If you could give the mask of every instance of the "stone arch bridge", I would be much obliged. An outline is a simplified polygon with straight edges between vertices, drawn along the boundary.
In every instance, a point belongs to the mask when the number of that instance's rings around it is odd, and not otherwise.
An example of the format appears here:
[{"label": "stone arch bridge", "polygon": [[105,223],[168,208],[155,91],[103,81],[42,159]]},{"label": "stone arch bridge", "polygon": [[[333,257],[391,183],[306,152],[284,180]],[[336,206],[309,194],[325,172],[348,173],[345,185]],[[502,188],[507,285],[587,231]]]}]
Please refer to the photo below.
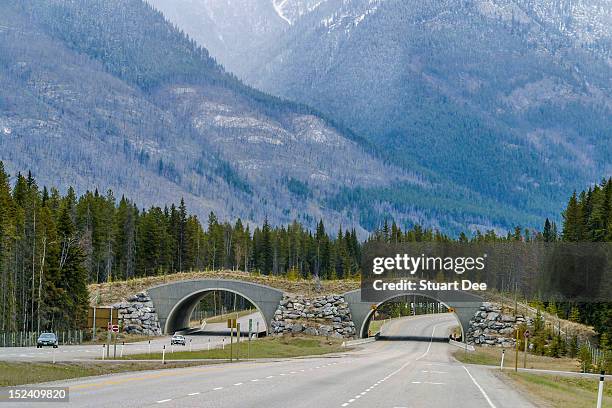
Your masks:
[{"label": "stone arch bridge", "polygon": [[[153,287],[147,290],[160,324],[161,331],[167,334],[189,327],[189,318],[200,300],[210,291],[225,291],[235,293],[243,297],[253,304],[262,315],[266,325],[266,331],[271,334],[272,324],[278,309],[288,302],[283,300],[284,292],[278,289],[263,285],[244,281],[224,279],[200,279],[173,282]],[[459,293],[437,292],[404,292],[395,294],[379,302],[361,302],[360,290],[355,290],[334,297],[339,297],[342,303],[348,306],[357,337],[366,337],[368,326],[376,307],[396,297],[408,295],[424,296],[441,303],[453,310],[462,328],[463,334],[467,333],[470,320],[479,309],[483,301],[480,297],[464,292]],[[327,308],[333,312],[329,317],[326,310],[325,316],[334,319],[333,313],[334,307]]]}]

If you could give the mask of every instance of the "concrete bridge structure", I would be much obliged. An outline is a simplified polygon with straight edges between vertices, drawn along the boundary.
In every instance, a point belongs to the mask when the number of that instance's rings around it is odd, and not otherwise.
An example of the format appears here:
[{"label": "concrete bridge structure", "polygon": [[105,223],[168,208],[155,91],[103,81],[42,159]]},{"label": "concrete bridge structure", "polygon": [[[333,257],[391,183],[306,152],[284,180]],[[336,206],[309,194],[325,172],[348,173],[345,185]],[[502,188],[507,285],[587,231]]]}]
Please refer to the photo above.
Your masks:
[{"label": "concrete bridge structure", "polygon": [[155,307],[163,334],[170,333],[189,327],[190,316],[201,299],[210,291],[225,291],[235,293],[245,298],[254,305],[264,318],[267,332],[270,333],[271,323],[275,312],[283,296],[283,292],[271,287],[244,281],[219,279],[204,279],[200,280],[186,280],[160,285],[147,290]]},{"label": "concrete bridge structure", "polygon": [[467,292],[457,291],[423,291],[401,292],[392,295],[378,302],[361,302],[361,290],[353,290],[343,295],[351,310],[352,318],[360,338],[367,337],[369,323],[373,316],[376,309],[383,304],[398,297],[409,296],[418,296],[425,297],[443,304],[453,312],[461,326],[463,338],[465,338],[470,321],[474,316],[475,312],[479,310],[483,302],[482,298]]},{"label": "concrete bridge structure", "polygon": [[[278,289],[263,285],[244,281],[224,279],[199,279],[174,282],[153,287],[147,290],[155,307],[163,334],[170,333],[189,327],[190,316],[200,300],[210,291],[225,291],[235,293],[247,299],[262,315],[265,321],[267,333],[271,333],[272,322],[284,293]],[[426,297],[443,304],[453,311],[465,334],[469,325],[469,321],[479,309],[482,304],[482,298],[466,292],[422,292],[418,291],[393,294],[387,298],[377,303],[367,302],[362,302],[359,289],[342,294],[349,307],[358,337],[367,337],[369,323],[377,307],[399,296],[412,295]]]}]

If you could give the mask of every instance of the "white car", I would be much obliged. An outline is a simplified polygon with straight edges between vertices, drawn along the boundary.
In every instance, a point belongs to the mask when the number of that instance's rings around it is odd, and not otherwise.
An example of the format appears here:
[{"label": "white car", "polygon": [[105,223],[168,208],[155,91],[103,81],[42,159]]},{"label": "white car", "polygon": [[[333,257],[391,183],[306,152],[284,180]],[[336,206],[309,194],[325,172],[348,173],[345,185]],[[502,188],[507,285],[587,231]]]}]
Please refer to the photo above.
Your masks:
[{"label": "white car", "polygon": [[179,344],[185,346],[186,344],[186,340],[184,336],[183,335],[175,334],[174,334],[171,339],[171,345]]}]

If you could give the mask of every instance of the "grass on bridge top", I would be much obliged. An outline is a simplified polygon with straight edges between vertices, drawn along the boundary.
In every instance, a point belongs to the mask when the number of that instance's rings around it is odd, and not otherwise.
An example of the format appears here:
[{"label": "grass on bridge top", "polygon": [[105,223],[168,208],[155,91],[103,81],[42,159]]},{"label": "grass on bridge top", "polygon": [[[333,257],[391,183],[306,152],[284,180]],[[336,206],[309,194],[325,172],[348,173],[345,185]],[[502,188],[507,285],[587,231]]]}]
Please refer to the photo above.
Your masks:
[{"label": "grass on bridge top", "polygon": [[[255,358],[287,358],[327,354],[346,350],[342,345],[342,340],[332,339],[327,340],[322,337],[292,336],[276,336],[250,341],[250,355],[248,342],[247,338],[242,338],[239,344],[234,343],[232,347],[234,359],[237,355],[240,359]],[[209,350],[186,351],[187,346],[174,346],[174,353],[171,347],[166,346],[165,360],[206,359],[215,359],[230,360],[230,346],[228,341],[224,349],[218,348]],[[162,360],[162,352],[151,353],[133,354],[124,356],[124,360]]]},{"label": "grass on bridge top", "polygon": [[89,285],[90,303],[94,306],[94,298],[98,296],[96,305],[111,305],[139,292],[144,291],[151,287],[184,280],[203,279],[221,279],[240,280],[269,286],[290,293],[311,296],[331,294],[340,294],[360,288],[360,281],[356,279],[336,280],[327,280],[321,281],[321,291],[317,293],[314,280],[308,279],[291,280],[284,277],[226,270],[224,271],[209,271],[183,272],[139,278],[123,281],[119,281]]}]

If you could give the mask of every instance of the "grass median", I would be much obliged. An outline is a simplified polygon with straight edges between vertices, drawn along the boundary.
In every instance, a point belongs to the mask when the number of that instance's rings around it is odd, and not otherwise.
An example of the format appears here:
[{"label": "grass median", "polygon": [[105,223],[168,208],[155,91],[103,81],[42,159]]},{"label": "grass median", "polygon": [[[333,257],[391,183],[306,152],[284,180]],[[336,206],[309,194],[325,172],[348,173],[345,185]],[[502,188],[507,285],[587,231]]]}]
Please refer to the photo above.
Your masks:
[{"label": "grass median", "polygon": [[[248,340],[242,338],[239,344],[234,343],[231,349],[234,358],[238,357],[242,359],[251,358],[284,358],[326,354],[345,350],[342,346],[342,341],[335,339],[327,340],[323,338],[299,336],[294,337],[288,336],[275,336],[251,341],[249,346]],[[174,353],[167,347],[165,356],[166,360],[205,359],[230,359],[230,345],[226,344],[224,349],[216,348],[211,350],[183,351],[181,346],[174,346]],[[124,356],[123,360],[161,360],[162,353],[143,353]]]},{"label": "grass median", "polygon": [[130,362],[106,363],[91,361],[93,362],[65,362],[59,363],[5,362],[0,362],[0,387],[40,383],[107,374],[167,368],[174,368],[201,365],[201,363],[185,362],[173,362],[163,365],[161,363],[141,362]]}]

